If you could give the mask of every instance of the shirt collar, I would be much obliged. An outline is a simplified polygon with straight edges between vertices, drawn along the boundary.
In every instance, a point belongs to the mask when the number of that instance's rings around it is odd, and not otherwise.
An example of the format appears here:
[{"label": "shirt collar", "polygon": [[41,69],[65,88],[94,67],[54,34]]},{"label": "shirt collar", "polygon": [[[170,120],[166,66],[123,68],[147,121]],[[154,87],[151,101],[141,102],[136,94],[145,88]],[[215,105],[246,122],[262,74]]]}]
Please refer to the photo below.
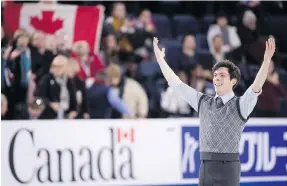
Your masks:
[{"label": "shirt collar", "polygon": [[[233,91],[230,92],[221,96],[219,96],[222,100],[223,102],[223,104],[225,104],[236,95],[234,93]],[[214,98],[215,100],[218,96],[217,93]]]}]

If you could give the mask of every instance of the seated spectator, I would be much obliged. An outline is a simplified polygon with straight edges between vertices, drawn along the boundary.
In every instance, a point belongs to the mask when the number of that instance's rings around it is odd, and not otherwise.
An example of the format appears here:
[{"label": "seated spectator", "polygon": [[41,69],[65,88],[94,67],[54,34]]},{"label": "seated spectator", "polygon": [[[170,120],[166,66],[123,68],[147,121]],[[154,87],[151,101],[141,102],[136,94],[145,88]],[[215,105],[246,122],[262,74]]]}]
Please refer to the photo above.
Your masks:
[{"label": "seated spectator", "polygon": [[116,36],[119,41],[119,47],[121,51],[129,53],[133,51],[133,48],[128,38],[127,34],[133,34],[135,31],[134,25],[134,21],[128,19],[127,16],[125,4],[118,2],[113,5],[111,16],[107,18],[105,23],[105,27],[108,33],[112,33],[116,35]]},{"label": "seated spectator", "polygon": [[79,74],[78,74],[80,78],[81,79],[85,81],[89,79],[93,79],[98,71],[104,68],[104,66],[99,57],[97,54],[93,54],[90,50],[89,45],[86,41],[77,41],[73,46],[74,57],[79,64],[80,68]]},{"label": "seated spectator", "polygon": [[215,35],[213,39],[212,47],[214,48],[213,52],[211,53],[214,59],[214,63],[218,61],[221,61],[225,59],[238,59],[236,58],[240,51],[235,49],[235,50],[228,52],[224,52],[223,47],[224,42],[223,39],[222,35]]},{"label": "seated spectator", "polygon": [[120,60],[119,48],[118,45],[115,35],[111,34],[109,34],[104,38],[103,45],[103,49],[100,53],[101,59],[103,62],[105,66],[107,66],[112,63],[118,64],[120,65],[122,64]]},{"label": "seated spectator", "polygon": [[271,61],[268,73],[267,81],[265,83],[262,89],[262,93],[261,94],[258,98],[258,102],[256,106],[256,116],[259,117],[278,117],[279,115],[278,116],[280,109],[280,99],[287,99],[287,87],[280,83],[278,72],[275,70],[273,61]]},{"label": "seated spectator", "polygon": [[143,79],[140,78],[142,78],[141,73],[139,71],[139,63],[141,63],[141,58],[138,56],[134,54],[135,55],[130,55],[126,61],[126,70],[125,75],[129,78],[133,79],[139,82]]},{"label": "seated spectator", "polygon": [[66,69],[67,71],[68,77],[70,78],[73,85],[76,93],[77,107],[77,118],[79,119],[83,118],[86,119],[90,118],[88,110],[88,106],[87,93],[86,89],[85,82],[78,77],[77,74],[79,73],[80,69],[78,62],[71,58],[70,58]]},{"label": "seated spectator", "polygon": [[144,9],[140,14],[136,23],[135,26],[136,29],[145,30],[147,32],[149,32],[154,33],[156,29],[154,24],[152,20],[152,14],[150,10],[146,9]]},{"label": "seated spectator", "polygon": [[43,100],[40,98],[35,98],[32,102],[28,104],[28,111],[27,115],[22,119],[28,119],[33,120],[40,119],[41,114],[43,111],[45,107],[44,104]]},{"label": "seated spectator", "polygon": [[215,35],[212,39],[212,45],[213,51],[210,53],[212,54],[215,61],[216,62],[224,60],[226,58],[225,56],[226,52],[224,52],[223,48],[224,40],[223,42],[223,37],[220,35]]},{"label": "seated spectator", "polygon": [[6,118],[6,114],[8,110],[8,102],[6,96],[3,94],[1,94],[1,120],[5,120]]},{"label": "seated spectator", "polygon": [[177,63],[175,62],[174,62],[171,64],[171,68],[177,70],[184,70],[188,71],[194,64],[198,63],[198,57],[196,51],[195,52],[196,46],[196,42],[195,37],[191,34],[184,36],[182,44],[182,52]]},{"label": "seated spectator", "polygon": [[76,118],[77,114],[76,109],[77,104],[75,95],[75,91],[71,79],[66,76],[65,68],[66,68],[68,63],[68,59],[64,56],[59,55],[53,59],[50,71],[50,73],[46,74],[41,81],[37,92],[37,96],[42,98],[45,104],[45,108],[40,117],[42,119],[63,119],[65,118],[72,119]]},{"label": "seated spectator", "polygon": [[94,79],[96,80],[94,82],[88,90],[87,93],[88,101],[89,99],[88,106],[89,110],[90,118],[95,119],[111,118],[112,116],[112,108],[113,108],[119,112],[124,118],[128,118],[132,117],[131,113],[129,109],[125,103],[117,94],[111,87],[105,84],[105,75],[103,71],[98,71]]},{"label": "seated spectator", "polygon": [[[187,102],[182,99],[182,98],[175,94],[175,93],[170,86],[165,91],[161,93],[161,100],[160,104],[163,111],[166,113],[167,117],[188,117],[192,116],[193,110]],[[177,74],[180,79],[182,82],[187,84],[188,79],[187,76],[184,71],[179,71]]]},{"label": "seated spectator", "polygon": [[236,27],[228,25],[228,22],[227,15],[223,13],[221,13],[217,16],[216,23],[216,24],[211,25],[209,28],[207,35],[207,39],[209,47],[211,53],[213,53],[215,49],[213,43],[213,38],[218,35],[221,35],[223,39],[222,51],[226,53],[227,52],[229,52],[241,46],[241,42],[239,36],[238,36]]},{"label": "seated spectator", "polygon": [[[143,118],[147,117],[149,105],[148,107],[148,100],[147,95],[145,91],[139,83],[133,79],[122,76],[121,68],[118,65],[114,64],[110,64],[107,68],[107,78],[108,82],[113,88],[113,89],[117,91],[120,98],[122,98],[127,105],[131,112],[132,117]],[[121,118],[121,114],[116,113],[112,116],[115,118]]]}]

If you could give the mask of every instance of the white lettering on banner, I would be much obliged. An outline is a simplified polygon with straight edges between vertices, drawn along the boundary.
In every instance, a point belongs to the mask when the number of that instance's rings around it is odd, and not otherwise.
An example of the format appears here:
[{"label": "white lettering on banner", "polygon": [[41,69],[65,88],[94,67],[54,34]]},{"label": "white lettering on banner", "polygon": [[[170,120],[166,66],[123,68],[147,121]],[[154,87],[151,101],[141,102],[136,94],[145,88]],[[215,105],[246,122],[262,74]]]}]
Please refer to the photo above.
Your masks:
[{"label": "white lettering on banner", "polygon": [[182,172],[187,172],[187,166],[189,163],[189,171],[190,173],[194,173],[196,171],[195,164],[195,153],[198,148],[199,144],[198,141],[194,138],[190,136],[190,133],[186,132],[184,135],[185,145],[182,160]]},{"label": "white lettering on banner", "polygon": [[[247,172],[251,170],[254,166],[255,164],[255,171],[258,172],[262,171],[267,172],[271,171],[275,166],[276,164],[277,157],[287,157],[287,147],[273,147],[275,146],[270,147],[269,142],[269,133],[267,132],[244,132],[242,135],[240,143],[239,150],[240,154],[244,154],[244,150],[245,144],[247,144],[248,154],[248,161],[246,162],[241,162],[241,171],[243,172]],[[283,134],[285,136],[287,132]],[[283,140],[287,141],[285,138]],[[286,166],[286,171],[287,169],[287,164]],[[256,163],[255,161],[256,158]]]}]

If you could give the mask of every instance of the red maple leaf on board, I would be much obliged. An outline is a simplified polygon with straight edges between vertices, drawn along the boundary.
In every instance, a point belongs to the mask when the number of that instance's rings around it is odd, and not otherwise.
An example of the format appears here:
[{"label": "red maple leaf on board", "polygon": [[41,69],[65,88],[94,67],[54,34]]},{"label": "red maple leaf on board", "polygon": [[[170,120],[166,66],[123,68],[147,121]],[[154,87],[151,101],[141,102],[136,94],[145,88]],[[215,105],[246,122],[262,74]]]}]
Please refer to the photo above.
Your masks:
[{"label": "red maple leaf on board", "polygon": [[32,16],[30,20],[30,24],[37,30],[40,30],[48,34],[56,34],[54,33],[63,27],[63,20],[59,19],[53,20],[54,11],[42,11],[42,19],[36,16]]}]

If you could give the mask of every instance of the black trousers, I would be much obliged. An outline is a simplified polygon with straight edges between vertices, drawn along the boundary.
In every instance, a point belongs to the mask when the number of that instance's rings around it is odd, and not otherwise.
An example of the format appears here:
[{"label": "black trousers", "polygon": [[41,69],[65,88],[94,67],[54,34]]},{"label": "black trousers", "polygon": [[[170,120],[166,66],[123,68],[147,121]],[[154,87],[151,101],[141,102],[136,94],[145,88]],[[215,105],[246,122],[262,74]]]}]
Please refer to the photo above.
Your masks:
[{"label": "black trousers", "polygon": [[233,161],[226,161],[206,160],[201,160],[200,170],[199,181],[199,186],[239,186],[240,184],[240,175],[241,167],[240,162],[239,160]]}]

